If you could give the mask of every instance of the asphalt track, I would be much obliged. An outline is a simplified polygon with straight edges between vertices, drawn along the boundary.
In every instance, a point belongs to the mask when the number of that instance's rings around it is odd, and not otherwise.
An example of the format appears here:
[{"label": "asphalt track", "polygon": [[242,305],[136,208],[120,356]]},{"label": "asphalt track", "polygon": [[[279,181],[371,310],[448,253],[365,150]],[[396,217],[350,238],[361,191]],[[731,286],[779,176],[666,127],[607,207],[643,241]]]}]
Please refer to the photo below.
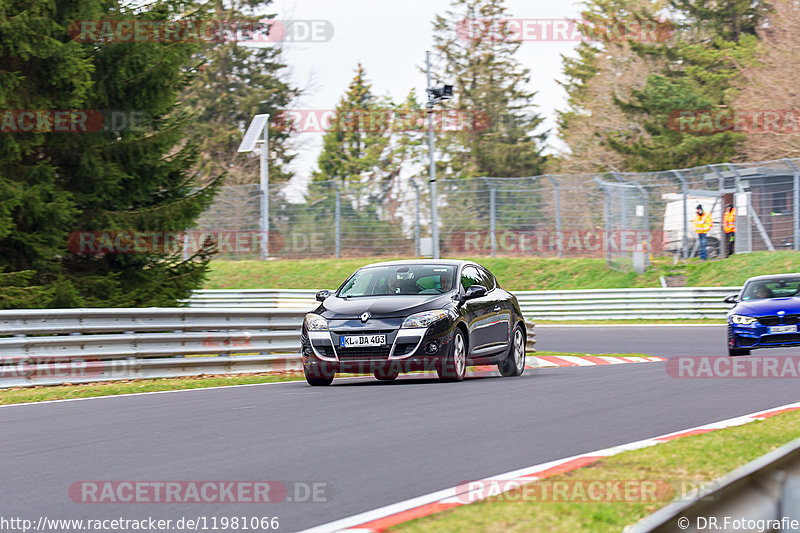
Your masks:
[{"label": "asphalt track", "polygon": [[[368,379],[337,380],[331,388],[310,388],[300,382],[4,407],[0,411],[0,517],[47,518],[170,518],[279,516],[281,531],[296,531],[474,479],[777,406],[800,400],[794,379],[678,379],[667,376],[664,363],[634,364],[530,370],[520,378],[477,378],[454,384],[440,384],[433,378],[406,377],[388,384]],[[67,493],[71,484],[81,480],[199,481],[208,480],[267,480],[329,483],[328,502],[263,504],[86,504],[73,502]],[[541,350],[599,352],[641,352],[657,355],[719,355],[721,327],[679,328],[669,327],[566,328],[545,326],[536,333]]]}]

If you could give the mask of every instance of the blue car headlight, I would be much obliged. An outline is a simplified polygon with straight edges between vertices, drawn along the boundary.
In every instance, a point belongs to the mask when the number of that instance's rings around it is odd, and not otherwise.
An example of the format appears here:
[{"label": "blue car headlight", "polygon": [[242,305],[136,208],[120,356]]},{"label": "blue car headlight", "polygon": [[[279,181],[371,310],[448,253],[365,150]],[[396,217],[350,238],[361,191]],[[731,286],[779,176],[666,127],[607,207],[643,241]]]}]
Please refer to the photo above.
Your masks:
[{"label": "blue car headlight", "polygon": [[411,315],[405,319],[401,327],[404,328],[425,328],[437,321],[448,317],[450,312],[443,310],[434,310],[432,311],[427,311]]},{"label": "blue car headlight", "polygon": [[757,322],[758,318],[742,315],[734,314],[730,316],[730,318],[732,323],[735,324],[746,325],[750,325]]}]

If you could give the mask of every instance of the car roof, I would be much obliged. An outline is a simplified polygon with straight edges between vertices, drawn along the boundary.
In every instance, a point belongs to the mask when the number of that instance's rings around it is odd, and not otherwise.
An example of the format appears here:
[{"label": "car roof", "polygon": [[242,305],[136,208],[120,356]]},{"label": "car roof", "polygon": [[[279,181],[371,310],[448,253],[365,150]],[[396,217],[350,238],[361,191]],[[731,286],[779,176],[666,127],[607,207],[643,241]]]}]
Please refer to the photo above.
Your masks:
[{"label": "car roof", "polygon": [[757,276],[749,278],[746,283],[753,281],[763,281],[776,280],[788,277],[800,277],[800,273],[785,273],[783,274],[774,274]]},{"label": "car roof", "polygon": [[412,265],[416,264],[425,265],[435,264],[453,266],[459,267],[466,264],[479,264],[472,261],[445,259],[411,259],[407,260],[398,260],[374,263],[364,265],[360,268],[379,266],[401,265],[405,264]]}]

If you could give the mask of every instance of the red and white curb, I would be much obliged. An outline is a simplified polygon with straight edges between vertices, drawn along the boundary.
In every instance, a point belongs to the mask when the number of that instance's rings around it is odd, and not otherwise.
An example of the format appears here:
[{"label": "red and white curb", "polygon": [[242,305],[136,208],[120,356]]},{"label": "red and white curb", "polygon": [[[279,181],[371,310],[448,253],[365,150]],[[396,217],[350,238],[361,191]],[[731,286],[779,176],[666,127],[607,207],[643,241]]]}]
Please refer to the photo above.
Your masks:
[{"label": "red and white curb", "polygon": [[[445,489],[331,522],[305,530],[301,533],[326,533],[342,531],[355,532],[380,532],[398,524],[497,495],[480,489],[475,493],[470,493],[469,486],[473,483],[466,483]],[[601,459],[626,451],[638,449],[689,436],[702,434],[725,428],[743,425],[756,420],[760,420],[791,411],[800,410],[800,402],[789,404],[676,432],[540,464],[478,480],[475,483],[484,487],[491,482],[514,479],[515,483],[506,485],[509,489],[577,469]]]},{"label": "red and white curb", "polygon": [[535,368],[558,367],[581,366],[612,365],[616,364],[635,363],[664,362],[666,358],[655,356],[594,356],[590,355],[578,356],[561,355],[559,356],[530,356],[526,358],[526,367]]}]

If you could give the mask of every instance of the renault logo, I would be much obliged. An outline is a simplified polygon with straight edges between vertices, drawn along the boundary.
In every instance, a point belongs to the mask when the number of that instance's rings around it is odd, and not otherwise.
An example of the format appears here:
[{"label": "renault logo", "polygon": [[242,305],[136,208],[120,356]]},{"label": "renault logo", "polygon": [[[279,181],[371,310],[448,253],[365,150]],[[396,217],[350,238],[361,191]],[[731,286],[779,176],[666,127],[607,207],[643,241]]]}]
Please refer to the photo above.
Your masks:
[{"label": "renault logo", "polygon": [[370,317],[370,316],[369,312],[364,312],[364,313],[360,315],[360,319],[362,323],[363,323],[367,322]]}]

